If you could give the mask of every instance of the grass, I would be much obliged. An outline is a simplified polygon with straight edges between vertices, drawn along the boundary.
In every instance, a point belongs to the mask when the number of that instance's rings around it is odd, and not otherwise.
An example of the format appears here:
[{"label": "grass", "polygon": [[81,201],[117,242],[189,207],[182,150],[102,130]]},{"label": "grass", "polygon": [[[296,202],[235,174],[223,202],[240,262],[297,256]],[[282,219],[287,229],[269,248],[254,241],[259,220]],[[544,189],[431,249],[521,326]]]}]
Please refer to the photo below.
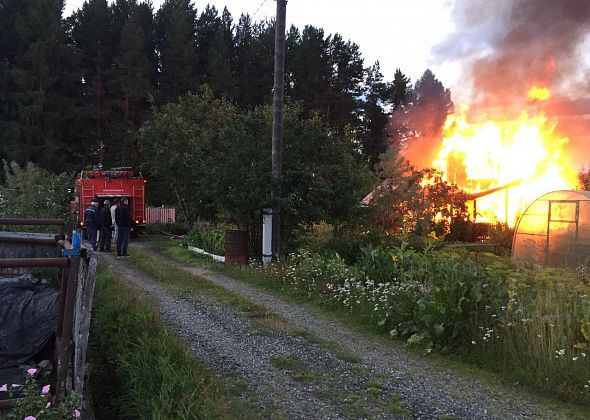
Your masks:
[{"label": "grass", "polygon": [[120,281],[100,265],[97,279],[89,356],[91,366],[90,383],[93,393],[94,405],[98,418],[112,419],[126,418],[179,419],[210,419],[231,417],[227,400],[220,389],[220,385],[196,358],[188,353],[185,343],[166,329],[158,317],[150,302],[141,294]]},{"label": "grass", "polygon": [[292,325],[263,306],[255,303],[237,294],[216,285],[194,274],[185,271],[163,260],[154,258],[140,250],[134,250],[133,255],[127,261],[165,287],[179,294],[191,297],[191,299],[212,302],[239,311],[252,320],[257,326],[260,334],[265,334],[271,332],[278,332],[293,336],[303,335],[304,331]]},{"label": "grass", "polygon": [[214,261],[210,258],[190,251],[180,246],[180,243],[156,237],[150,238],[150,242],[163,253],[179,261],[191,264],[211,271],[218,272],[276,296],[284,298],[288,301],[299,304],[312,311],[320,311],[330,319],[342,322],[354,327],[361,332],[377,335],[381,335],[383,331],[376,325],[367,323],[365,319],[350,311],[330,303],[318,296],[310,296],[307,292],[286,286],[274,276],[265,271],[241,266],[225,265]]},{"label": "grass", "polygon": [[[140,250],[134,250],[133,256],[128,259],[130,263],[167,288],[181,294],[190,295],[195,299],[208,300],[240,311],[258,325],[260,334],[275,332],[283,333],[290,336],[303,336],[309,341],[329,351],[339,359],[352,363],[357,363],[360,358],[335,341],[323,339],[306,330],[298,328],[261,305],[256,304],[241,296],[216,285],[196,275],[190,273],[160,259],[151,258],[148,254]],[[204,262],[198,266],[209,269],[224,268],[223,272],[234,277],[238,274],[249,275],[250,284],[255,283],[260,287],[268,282],[268,278],[262,282],[254,275],[246,270],[212,262],[207,258],[201,259],[197,253],[193,259],[193,253],[182,248],[178,249],[170,248],[174,251],[168,255],[184,262]]]},{"label": "grass", "polygon": [[[429,358],[438,360],[444,364],[478,378],[485,378],[488,382],[522,386],[544,397],[542,402],[575,418],[585,418],[587,405],[579,402],[588,398],[583,395],[584,389],[575,390],[575,397],[565,404],[555,396],[565,396],[563,390],[557,391],[558,387],[536,382],[530,378],[548,377],[541,373],[547,364],[547,354],[530,345],[542,334],[536,331],[547,327],[546,308],[554,303],[555,297],[539,295],[542,301],[531,302],[532,307],[539,306],[540,324],[529,330],[514,331],[515,335],[509,340],[504,341],[504,349],[493,349],[490,345],[487,352],[479,351],[475,353],[469,350],[465,353],[448,353],[444,355],[428,354]],[[276,277],[266,271],[244,267],[227,266],[215,262],[208,258],[194,254],[181,247],[177,242],[165,241],[152,237],[151,242],[164,253],[178,260],[214,271],[223,273],[235,279],[290,301],[298,303],[313,311],[318,311],[330,318],[342,322],[359,331],[397,346],[401,343],[384,339],[383,332],[378,326],[367,322],[363,316],[326,302],[326,301],[305,291],[288,287]],[[576,374],[575,369],[581,367],[569,364],[565,375]],[[563,308],[568,308],[567,302],[563,302]],[[508,362],[499,359],[513,358]],[[512,386],[510,392],[518,390]],[[527,398],[531,398],[531,394],[525,393]],[[564,376],[557,370],[557,376]]]},{"label": "grass", "polygon": [[289,355],[287,356],[276,356],[271,358],[270,362],[272,366],[278,369],[285,370],[289,372],[294,380],[303,382],[307,382],[312,380],[318,376],[318,374],[309,368],[305,362],[296,356]]}]

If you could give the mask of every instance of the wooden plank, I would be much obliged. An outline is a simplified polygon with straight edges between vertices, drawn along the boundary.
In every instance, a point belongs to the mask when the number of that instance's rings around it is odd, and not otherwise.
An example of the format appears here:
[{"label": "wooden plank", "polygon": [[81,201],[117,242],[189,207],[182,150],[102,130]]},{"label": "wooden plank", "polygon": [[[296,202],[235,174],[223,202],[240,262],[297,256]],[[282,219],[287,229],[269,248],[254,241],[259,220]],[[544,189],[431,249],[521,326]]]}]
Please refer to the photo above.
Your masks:
[{"label": "wooden plank", "polygon": [[23,267],[21,268],[36,267],[52,267],[63,268],[68,266],[68,259],[60,257],[54,258],[8,258],[0,259],[0,268],[16,268]]},{"label": "wooden plank", "polygon": [[81,271],[79,278],[80,281],[76,297],[76,305],[74,315],[74,329],[73,333],[74,345],[74,368],[73,389],[78,395],[82,395],[84,391],[85,368],[92,307],[95,284],[98,259],[96,252],[88,250],[88,255],[86,269]]},{"label": "wooden plank", "polygon": [[72,353],[72,334],[74,310],[78,276],[80,270],[81,260],[81,256],[68,256],[70,262],[67,281],[67,285],[63,315],[63,321],[62,325],[61,336],[57,343],[56,350],[56,390],[54,403],[56,403],[65,397],[67,389],[67,379]]}]

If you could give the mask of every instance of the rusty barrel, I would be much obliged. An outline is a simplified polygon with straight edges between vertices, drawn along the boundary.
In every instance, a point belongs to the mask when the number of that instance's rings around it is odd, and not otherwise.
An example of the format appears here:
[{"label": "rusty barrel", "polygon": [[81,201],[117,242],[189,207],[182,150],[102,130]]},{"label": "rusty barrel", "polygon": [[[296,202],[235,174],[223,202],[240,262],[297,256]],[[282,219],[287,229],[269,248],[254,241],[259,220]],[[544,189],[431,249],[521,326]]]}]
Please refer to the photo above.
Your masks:
[{"label": "rusty barrel", "polygon": [[246,231],[232,230],[225,232],[225,264],[245,264],[247,260],[247,255],[248,235]]}]

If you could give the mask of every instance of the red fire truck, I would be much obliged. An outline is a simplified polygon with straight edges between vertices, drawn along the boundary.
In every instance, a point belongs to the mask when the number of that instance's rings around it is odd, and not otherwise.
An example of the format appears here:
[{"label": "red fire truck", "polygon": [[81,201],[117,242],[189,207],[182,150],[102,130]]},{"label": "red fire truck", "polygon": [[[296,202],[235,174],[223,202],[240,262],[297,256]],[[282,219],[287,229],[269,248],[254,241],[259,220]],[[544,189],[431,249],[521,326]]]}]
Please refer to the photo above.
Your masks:
[{"label": "red fire truck", "polygon": [[106,170],[97,167],[88,171],[81,171],[77,176],[75,181],[74,198],[72,202],[72,212],[78,219],[80,227],[84,227],[83,213],[85,209],[89,207],[93,199],[97,199],[101,208],[105,200],[110,200],[111,202],[116,198],[128,198],[131,216],[134,224],[134,228],[144,228],[146,219],[145,206],[145,185],[147,181],[143,178],[140,172],[137,173],[129,167],[120,167]]}]

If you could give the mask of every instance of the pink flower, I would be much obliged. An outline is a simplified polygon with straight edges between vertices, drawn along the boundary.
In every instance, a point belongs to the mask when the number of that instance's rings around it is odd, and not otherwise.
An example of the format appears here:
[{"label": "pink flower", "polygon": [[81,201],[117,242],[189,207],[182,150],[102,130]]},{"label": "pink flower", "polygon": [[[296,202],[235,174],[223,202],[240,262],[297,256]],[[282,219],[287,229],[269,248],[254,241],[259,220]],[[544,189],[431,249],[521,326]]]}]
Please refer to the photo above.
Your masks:
[{"label": "pink flower", "polygon": [[76,409],[74,411],[74,417],[79,418],[81,416],[80,412]]},{"label": "pink flower", "polygon": [[5,384],[0,387],[0,392],[7,392],[7,384]]},{"label": "pink flower", "polygon": [[20,384],[14,384],[14,382],[11,386],[13,387],[11,388],[17,388],[21,386]]},{"label": "pink flower", "polygon": [[47,409],[51,406],[51,402],[48,402],[46,406],[46,410]]},{"label": "pink flower", "polygon": [[33,368],[31,368],[27,370],[27,374],[30,376],[34,376],[37,372],[37,369]]},{"label": "pink flower", "polygon": [[25,420],[35,420],[37,419],[33,416],[28,416],[23,419]]},{"label": "pink flower", "polygon": [[49,393],[50,389],[50,385],[45,385],[42,389],[42,393],[45,394]]}]

